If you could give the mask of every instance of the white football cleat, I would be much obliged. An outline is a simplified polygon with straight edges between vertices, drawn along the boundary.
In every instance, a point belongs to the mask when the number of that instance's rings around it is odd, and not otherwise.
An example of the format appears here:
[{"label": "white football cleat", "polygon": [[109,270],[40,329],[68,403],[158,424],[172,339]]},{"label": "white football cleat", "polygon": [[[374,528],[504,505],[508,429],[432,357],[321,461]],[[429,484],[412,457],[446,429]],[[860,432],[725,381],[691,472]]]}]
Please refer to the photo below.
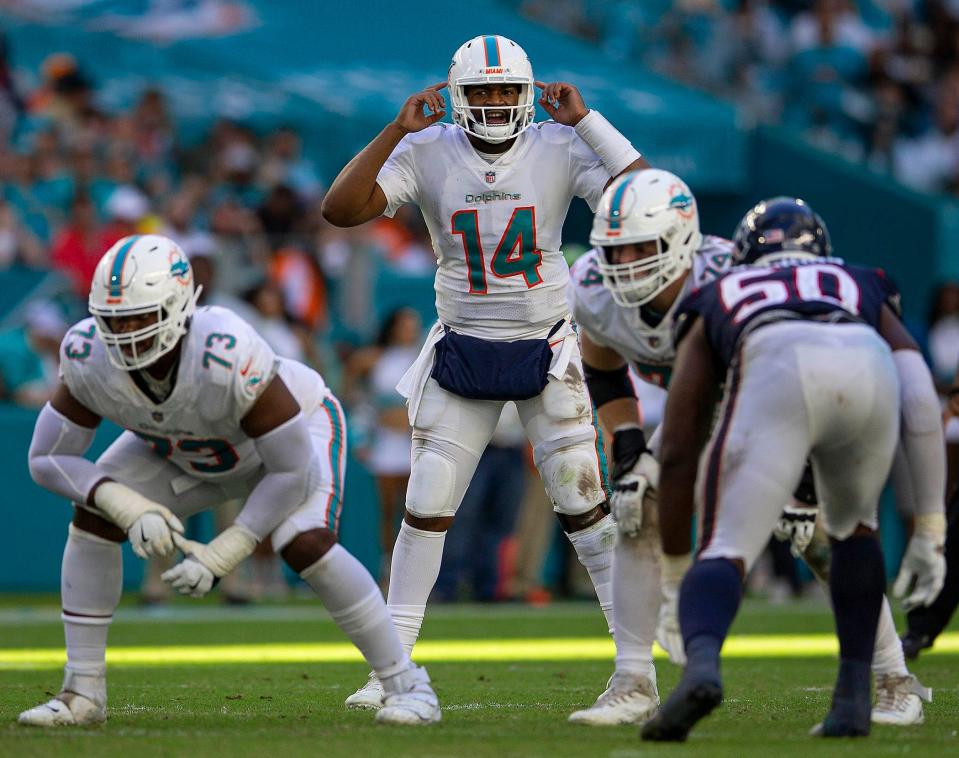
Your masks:
[{"label": "white football cleat", "polygon": [[383,705],[376,715],[376,723],[398,725],[424,725],[441,721],[441,712],[437,697],[430,685],[430,680],[425,668],[413,665],[410,670],[391,679],[391,684],[395,683],[401,687],[401,691],[386,693]]},{"label": "white football cleat", "polygon": [[46,703],[34,707],[19,714],[18,723],[22,725],[45,727],[86,725],[100,723],[106,721],[106,708],[84,696],[73,692],[62,692]]},{"label": "white football cleat", "polygon": [[363,710],[380,710],[383,706],[384,694],[384,689],[382,684],[374,672],[370,672],[367,682],[362,687],[346,698],[345,704],[348,709]]},{"label": "white football cleat", "polygon": [[660,701],[656,685],[649,677],[624,673],[614,673],[607,688],[590,708],[573,712],[567,720],[571,723],[595,726],[608,726],[643,723],[658,708]]},{"label": "white football cleat", "polygon": [[924,719],[922,701],[932,702],[932,691],[922,685],[913,674],[905,675],[882,674],[876,676],[876,692],[877,698],[871,714],[871,721],[877,724],[903,726],[923,724]]}]

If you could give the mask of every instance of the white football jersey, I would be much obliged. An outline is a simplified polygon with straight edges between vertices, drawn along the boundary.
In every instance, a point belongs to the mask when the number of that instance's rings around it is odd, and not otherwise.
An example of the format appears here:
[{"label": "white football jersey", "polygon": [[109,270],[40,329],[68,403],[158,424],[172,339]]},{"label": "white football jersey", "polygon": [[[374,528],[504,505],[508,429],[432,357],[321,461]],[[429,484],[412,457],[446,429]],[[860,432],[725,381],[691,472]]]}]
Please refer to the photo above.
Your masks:
[{"label": "white football jersey", "polygon": [[570,271],[560,251],[562,227],[573,196],[583,197],[594,211],[610,176],[600,159],[572,128],[550,121],[537,123],[519,135],[511,148],[491,163],[478,154],[461,128],[441,123],[403,138],[376,177],[389,202],[384,215],[391,216],[406,202],[418,205],[429,229],[438,263],[435,285],[437,311],[441,322],[461,332],[492,339],[511,339],[547,330],[569,312],[565,295]]},{"label": "white football jersey", "polygon": [[110,364],[104,346],[96,336],[94,318],[84,319],[67,332],[60,349],[60,377],[73,396],[91,411],[130,431],[152,445],[156,452],[195,477],[206,479],[242,477],[255,470],[261,463],[251,438],[247,436],[239,424],[276,373],[280,375],[307,417],[319,407],[328,391],[320,374],[299,363],[278,357],[250,325],[227,308],[212,306],[197,308],[183,340],[175,387],[165,401],[157,404],[138,387],[129,373]]},{"label": "white football jersey", "polygon": [[673,318],[682,299],[691,291],[716,278],[731,267],[732,242],[713,236],[705,236],[702,244],[693,257],[691,273],[687,278],[676,300],[657,325],[652,325],[643,319],[640,308],[624,308],[615,303],[610,292],[603,285],[596,261],[601,252],[595,248],[577,260],[571,269],[570,308],[577,324],[595,344],[611,348],[632,364],[637,374],[646,381],[664,388],[668,385],[675,356],[673,341]]}]

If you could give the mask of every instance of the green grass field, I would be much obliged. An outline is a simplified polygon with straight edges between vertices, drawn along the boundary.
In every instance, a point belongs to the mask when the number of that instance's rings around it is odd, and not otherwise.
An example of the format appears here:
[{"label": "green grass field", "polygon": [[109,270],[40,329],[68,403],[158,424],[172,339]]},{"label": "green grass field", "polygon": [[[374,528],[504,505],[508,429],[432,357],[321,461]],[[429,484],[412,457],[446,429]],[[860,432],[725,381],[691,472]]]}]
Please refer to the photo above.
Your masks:
[{"label": "green grass field", "polygon": [[[369,713],[345,711],[342,700],[365,680],[366,668],[315,602],[236,609],[183,601],[157,612],[123,606],[112,629],[109,662],[110,716],[105,726],[48,731],[17,727],[16,714],[56,693],[61,678],[62,635],[55,598],[5,598],[0,607],[0,756],[82,755],[139,757],[156,755],[291,756],[496,756],[610,756],[712,756],[793,755],[812,750],[818,755],[959,755],[959,633],[947,634],[936,652],[923,656],[913,669],[936,693],[922,727],[875,728],[869,740],[814,741],[806,731],[826,713],[835,666],[831,619],[821,602],[809,601],[782,608],[747,600],[735,627],[724,666],[727,693],[724,705],[698,727],[685,746],[640,743],[635,726],[599,730],[566,724],[568,713],[593,701],[611,672],[612,649],[598,608],[589,604],[561,604],[539,609],[516,606],[437,606],[428,613],[417,658],[427,665],[445,709],[441,725],[404,730],[375,726]],[[660,693],[669,694],[679,669],[658,658]]]}]

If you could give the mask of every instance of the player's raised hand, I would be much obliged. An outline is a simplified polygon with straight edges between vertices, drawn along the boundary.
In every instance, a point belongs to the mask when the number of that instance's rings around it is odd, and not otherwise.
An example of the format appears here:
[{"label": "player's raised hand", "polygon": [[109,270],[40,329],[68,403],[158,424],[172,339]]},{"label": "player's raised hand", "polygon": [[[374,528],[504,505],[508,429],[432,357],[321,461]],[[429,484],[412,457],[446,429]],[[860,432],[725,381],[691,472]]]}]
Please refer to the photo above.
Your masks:
[{"label": "player's raised hand", "polygon": [[402,106],[394,122],[400,129],[407,133],[418,132],[430,126],[444,117],[446,105],[445,97],[439,92],[447,86],[447,82],[443,81],[435,84],[409,97]]},{"label": "player's raised hand", "polygon": [[562,82],[547,83],[536,81],[534,85],[542,91],[538,102],[554,121],[569,126],[574,126],[589,112],[577,88],[568,83]]}]

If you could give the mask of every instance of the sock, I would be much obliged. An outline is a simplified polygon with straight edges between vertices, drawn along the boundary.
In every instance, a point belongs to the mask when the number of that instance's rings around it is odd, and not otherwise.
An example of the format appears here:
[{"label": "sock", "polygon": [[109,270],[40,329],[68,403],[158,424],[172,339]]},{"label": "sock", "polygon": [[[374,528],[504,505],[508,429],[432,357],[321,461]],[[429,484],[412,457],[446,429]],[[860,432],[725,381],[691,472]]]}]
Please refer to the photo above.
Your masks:
[{"label": "sock", "polygon": [[612,572],[613,550],[616,537],[616,526],[611,516],[607,515],[588,528],[567,534],[577,554],[580,563],[586,568],[594,587],[610,633],[614,633],[613,613]]},{"label": "sock", "polygon": [[686,574],[681,585],[679,599],[679,620],[687,659],[686,674],[700,669],[718,678],[720,652],[725,638],[738,610],[742,595],[742,581],[736,566],[729,559],[720,558],[695,561]]},{"label": "sock", "polygon": [[409,668],[409,658],[402,648],[377,585],[359,561],[337,543],[319,560],[302,571],[300,575],[316,593],[338,626],[361,652],[375,673],[383,681]]},{"label": "sock", "polygon": [[885,580],[883,559],[878,540],[871,536],[854,537],[833,543],[830,573],[830,590],[840,648],[840,661],[863,661],[867,667],[871,664],[876,637],[876,631],[885,588]]},{"label": "sock", "polygon": [[615,666],[617,671],[636,675],[651,676],[655,682],[655,671],[652,661],[652,645],[654,641],[661,595],[660,590],[660,568],[657,545],[653,540],[645,539],[645,530],[637,537],[627,537],[620,533],[616,539],[612,569],[612,598],[615,611],[613,621],[616,650]]},{"label": "sock", "polygon": [[409,656],[418,637],[424,616],[428,597],[437,579],[441,563],[446,532],[432,532],[411,527],[404,519],[393,549],[387,605],[401,643]]},{"label": "sock", "polygon": [[902,644],[897,634],[895,624],[890,605],[887,598],[883,595],[877,630],[872,666],[872,671],[878,675],[886,674],[898,676],[908,676],[909,672],[904,659]]},{"label": "sock", "polygon": [[105,653],[109,627],[122,592],[122,556],[120,544],[78,529],[71,524],[64,552],[61,573],[61,597],[67,660],[62,690],[78,693],[101,705],[106,706]]}]

